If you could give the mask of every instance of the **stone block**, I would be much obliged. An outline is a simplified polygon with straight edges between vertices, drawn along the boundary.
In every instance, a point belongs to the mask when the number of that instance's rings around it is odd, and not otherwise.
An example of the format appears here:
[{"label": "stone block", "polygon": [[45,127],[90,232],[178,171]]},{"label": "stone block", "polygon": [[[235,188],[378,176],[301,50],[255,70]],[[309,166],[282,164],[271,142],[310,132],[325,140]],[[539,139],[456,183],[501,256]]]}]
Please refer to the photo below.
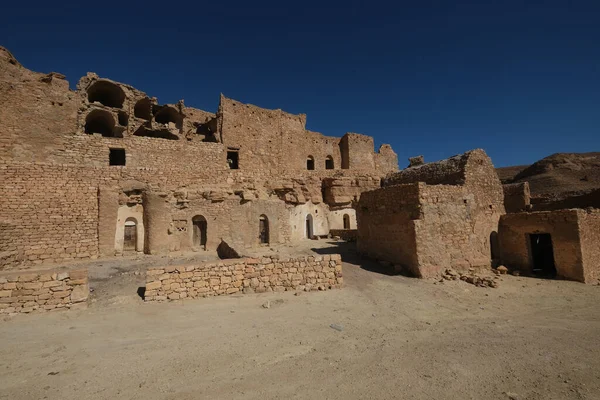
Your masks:
[{"label": "stone block", "polygon": [[146,284],[146,290],[152,290],[159,289],[162,285],[163,284],[159,281],[153,281],[155,282],[150,282]]},{"label": "stone block", "polygon": [[89,293],[89,289],[88,285],[79,285],[72,288],[74,289],[71,292],[70,297],[70,301],[74,303],[76,303],[84,301],[88,299]]}]

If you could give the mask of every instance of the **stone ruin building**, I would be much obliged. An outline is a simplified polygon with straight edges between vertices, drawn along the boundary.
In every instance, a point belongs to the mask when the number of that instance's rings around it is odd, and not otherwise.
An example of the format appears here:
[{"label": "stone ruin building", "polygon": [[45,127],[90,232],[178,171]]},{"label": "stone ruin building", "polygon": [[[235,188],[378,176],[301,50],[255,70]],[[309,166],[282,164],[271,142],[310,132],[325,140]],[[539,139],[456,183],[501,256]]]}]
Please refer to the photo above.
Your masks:
[{"label": "stone ruin building", "polygon": [[358,227],[358,250],[368,256],[388,261],[400,266],[412,275],[420,277],[431,277],[439,275],[443,269],[450,267],[460,271],[472,268],[490,268],[492,258],[490,237],[497,229],[500,216],[504,214],[503,190],[492,163],[483,150],[476,150],[435,163],[421,164],[412,162],[410,167],[401,171],[391,173],[384,179],[382,188],[361,195],[357,211]]},{"label": "stone ruin building", "polygon": [[383,145],[375,153],[373,137],[350,132],[340,138],[330,137],[306,129],[306,116],[244,104],[221,95],[215,114],[184,105],[183,99],[176,104],[162,104],[155,98],[130,86],[87,73],[72,91],[61,73],[37,73],[24,68],[5,47],[0,49],[0,313],[70,308],[87,299],[87,270],[31,272],[34,268],[59,266],[72,261],[139,253],[162,255],[183,251],[214,251],[222,258],[234,258],[228,263],[158,267],[147,271],[147,301],[248,292],[324,289],[343,285],[340,255],[282,258],[275,256],[240,259],[246,249],[332,236],[356,241],[359,253],[390,264],[407,275],[426,278],[439,276],[447,267],[462,271],[488,269],[502,264],[525,273],[538,273],[592,283],[600,278],[600,210],[576,208],[590,199],[569,199],[532,211],[528,182],[502,185],[489,157],[480,149],[433,163],[425,163],[422,156],[411,158],[408,168],[399,171],[397,156],[389,145]]},{"label": "stone ruin building", "polygon": [[483,150],[474,150],[439,162],[424,164],[422,157],[411,158],[409,167],[403,170],[389,173],[382,181],[382,188],[363,193],[357,208],[358,236],[358,251],[367,256],[393,264],[398,269],[416,277],[437,277],[448,267],[460,272],[487,269],[502,264],[521,273],[555,277],[589,283],[598,282],[600,274],[600,209],[556,208],[551,211],[531,211],[528,182],[502,185],[490,159]]},{"label": "stone ruin building", "polygon": [[272,243],[287,243],[315,237],[327,237],[333,229],[340,231],[356,228],[355,206],[362,192],[380,187],[381,176],[398,169],[397,156],[388,144],[375,151],[373,137],[349,132],[341,138],[326,136],[306,129],[306,116],[261,108],[221,96],[216,114],[186,106],[182,100],[175,104],[160,104],[156,98],[132,87],[89,73],[78,81],[77,90],[71,90],[64,76],[54,72],[43,74],[25,69],[5,48],[0,48],[0,199],[0,268],[7,269],[140,252],[159,255],[179,251],[216,250],[223,241],[238,251]]}]

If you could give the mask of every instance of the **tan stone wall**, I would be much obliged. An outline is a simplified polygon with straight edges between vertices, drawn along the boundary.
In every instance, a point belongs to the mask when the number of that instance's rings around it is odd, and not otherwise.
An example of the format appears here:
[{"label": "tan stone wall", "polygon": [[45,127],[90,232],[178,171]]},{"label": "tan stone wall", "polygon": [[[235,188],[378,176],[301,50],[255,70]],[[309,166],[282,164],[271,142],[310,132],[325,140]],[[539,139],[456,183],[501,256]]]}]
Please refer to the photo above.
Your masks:
[{"label": "tan stone wall", "polygon": [[212,262],[183,266],[174,266],[148,269],[145,297],[145,301],[173,300],[239,293],[280,292],[291,290],[302,290],[306,291],[323,290],[341,287],[343,283],[341,255],[330,255],[288,258],[276,257],[267,257],[259,259],[238,259],[226,260],[218,263]]},{"label": "tan stone wall", "polygon": [[540,212],[508,214],[500,217],[498,233],[502,263],[512,269],[519,270],[527,274],[532,273],[532,264],[530,252],[529,234],[546,233],[551,234],[557,277],[584,282],[582,250],[580,241],[577,210],[562,210],[551,212]]},{"label": "tan stone wall", "polygon": [[68,309],[87,301],[89,295],[88,274],[87,269],[72,270],[56,269],[31,272],[18,271],[0,274],[0,313],[19,313],[42,312],[53,310]]},{"label": "tan stone wall", "polygon": [[584,281],[587,283],[597,283],[600,279],[600,210],[587,209],[589,210],[578,210],[579,222],[579,234],[582,252],[582,260],[584,268]]},{"label": "tan stone wall", "polygon": [[357,243],[357,248],[360,253],[375,259],[384,260],[403,267],[408,272],[415,276],[419,276],[414,221],[419,218],[419,184],[408,184],[370,191],[362,194],[357,210],[357,222],[358,226]]},{"label": "tan stone wall", "polygon": [[507,184],[503,184],[504,200],[504,205],[507,213],[512,213],[525,211],[529,208],[531,200],[530,191],[528,182],[521,182],[523,183]]}]

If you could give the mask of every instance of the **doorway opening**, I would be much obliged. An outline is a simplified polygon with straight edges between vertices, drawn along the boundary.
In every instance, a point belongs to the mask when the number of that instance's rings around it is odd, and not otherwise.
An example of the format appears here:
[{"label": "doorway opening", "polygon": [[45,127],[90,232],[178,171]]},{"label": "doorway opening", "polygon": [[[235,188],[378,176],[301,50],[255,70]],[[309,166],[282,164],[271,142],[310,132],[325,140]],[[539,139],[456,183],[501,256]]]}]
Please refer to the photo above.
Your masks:
[{"label": "doorway opening", "polygon": [[306,236],[308,239],[312,239],[313,237],[313,218],[311,214],[308,214],[306,218]]},{"label": "doorway opening", "polygon": [[266,215],[261,215],[259,219],[259,239],[261,244],[268,244],[269,242],[269,223],[268,219]]},{"label": "doorway opening", "polygon": [[347,229],[346,230],[350,229],[350,218],[348,214],[344,214],[343,217],[343,229]]},{"label": "doorway opening", "polygon": [[545,234],[529,234],[532,268],[532,272],[543,277],[552,278],[556,277],[556,272],[551,235],[543,233]]},{"label": "doorway opening", "polygon": [[201,249],[206,250],[207,238],[207,221],[203,216],[199,215],[192,218],[193,232],[193,247]]},{"label": "doorway opening", "polygon": [[231,149],[227,151],[227,163],[230,169],[239,169],[239,152],[236,150],[231,150]]},{"label": "doorway opening", "polygon": [[137,251],[137,222],[135,218],[127,218],[125,222],[124,230],[124,234],[123,251]]}]

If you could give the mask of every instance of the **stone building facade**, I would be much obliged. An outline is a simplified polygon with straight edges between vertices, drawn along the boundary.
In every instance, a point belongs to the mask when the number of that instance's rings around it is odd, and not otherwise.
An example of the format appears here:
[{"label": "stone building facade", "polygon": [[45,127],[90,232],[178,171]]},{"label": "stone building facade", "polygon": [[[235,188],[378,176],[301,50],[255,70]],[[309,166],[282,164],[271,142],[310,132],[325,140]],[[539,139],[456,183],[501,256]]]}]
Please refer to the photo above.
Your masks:
[{"label": "stone building facade", "polygon": [[187,107],[182,100],[176,104],[160,104],[156,98],[134,88],[90,73],[79,80],[76,90],[71,90],[64,76],[55,72],[44,74],[27,70],[5,48],[0,48],[0,197],[0,268],[4,269],[115,255],[135,251],[161,255],[175,251],[215,249],[223,239],[236,248],[249,248],[270,243],[285,243],[328,234],[331,229],[357,228],[355,208],[362,192],[380,187],[381,177],[398,169],[397,156],[387,144],[375,152],[373,137],[349,132],[341,138],[326,136],[306,129],[306,116],[265,109],[221,96],[215,113]]},{"label": "stone building facade", "polygon": [[503,189],[491,161],[483,150],[474,150],[439,162],[423,164],[417,163],[407,169],[390,174],[384,179],[382,188],[361,195],[357,209],[358,234],[357,241],[359,252],[373,258],[390,262],[414,276],[421,277],[433,277],[449,267],[463,272],[471,268],[489,268],[497,250],[495,239],[499,217],[505,213]]},{"label": "stone building facade", "polygon": [[498,234],[501,252],[501,257],[506,266],[514,270],[518,270],[526,274],[536,274],[549,277],[555,277],[588,283],[597,282],[600,278],[600,209],[564,209],[562,210],[508,214],[500,217]]}]

